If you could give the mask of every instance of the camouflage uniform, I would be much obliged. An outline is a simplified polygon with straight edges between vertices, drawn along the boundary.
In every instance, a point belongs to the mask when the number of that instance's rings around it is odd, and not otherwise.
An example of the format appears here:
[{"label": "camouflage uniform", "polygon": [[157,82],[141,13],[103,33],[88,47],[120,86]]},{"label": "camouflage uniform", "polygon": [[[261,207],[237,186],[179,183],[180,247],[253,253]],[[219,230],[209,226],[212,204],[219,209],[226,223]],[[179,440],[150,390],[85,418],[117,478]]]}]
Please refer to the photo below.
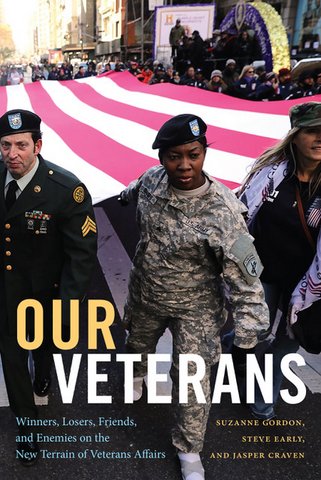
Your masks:
[{"label": "camouflage uniform", "polygon": [[[210,187],[204,195],[186,200],[178,199],[169,186],[166,172],[163,166],[150,168],[139,180],[132,183],[122,194],[122,199],[134,199],[138,201],[137,216],[141,236],[136,252],[130,277],[129,292],[125,308],[124,322],[129,330],[127,345],[128,351],[143,354],[143,361],[136,366],[135,376],[144,376],[146,372],[146,355],[154,352],[158,340],[168,326],[173,336],[173,358],[171,372],[173,383],[173,398],[177,420],[173,435],[173,444],[180,450],[186,452],[201,452],[211,402],[210,393],[210,367],[218,360],[221,352],[220,331],[225,322],[226,316],[224,305],[227,291],[232,308],[236,330],[235,344],[240,347],[249,348],[255,346],[258,334],[268,328],[268,311],[263,299],[262,288],[258,277],[261,271],[261,266],[242,216],[245,208],[228,189],[209,177]],[[189,392],[189,403],[178,405],[178,355],[184,353],[194,353],[202,356],[206,364],[206,374],[201,384],[207,400],[207,404],[197,404],[192,387]],[[191,376],[195,367],[191,364],[189,371]]]}]

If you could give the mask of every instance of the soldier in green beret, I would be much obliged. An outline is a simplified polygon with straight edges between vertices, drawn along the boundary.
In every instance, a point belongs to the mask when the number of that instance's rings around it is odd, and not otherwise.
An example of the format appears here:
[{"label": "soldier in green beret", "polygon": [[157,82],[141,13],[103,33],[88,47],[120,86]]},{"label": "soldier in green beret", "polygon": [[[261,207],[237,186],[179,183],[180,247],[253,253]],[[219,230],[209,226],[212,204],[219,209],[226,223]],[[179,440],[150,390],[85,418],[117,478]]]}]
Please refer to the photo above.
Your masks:
[{"label": "soldier in green beret", "polygon": [[[52,299],[59,298],[66,304],[72,299],[81,299],[86,292],[96,258],[96,225],[90,196],[85,186],[71,173],[43,159],[40,153],[42,145],[39,116],[27,110],[10,110],[0,118],[0,147],[2,158],[0,166],[0,182],[3,190],[0,196],[1,253],[0,298],[1,317],[0,324],[0,348],[4,374],[10,406],[16,417],[36,418],[37,410],[34,400],[34,392],[39,396],[47,396],[50,386],[53,345],[52,340]],[[35,378],[32,384],[28,368],[28,352],[19,346],[17,340],[17,307],[23,299],[34,299],[41,302],[44,312],[44,340],[41,346],[33,352]],[[25,439],[18,444],[17,451],[27,453],[21,460],[28,466],[39,457],[39,448],[30,436],[28,428],[21,431]],[[27,333],[33,338],[33,318],[27,318]]]},{"label": "soldier in green beret", "polygon": [[[231,191],[202,170],[207,148],[206,132],[207,126],[201,118],[195,115],[183,114],[172,118],[160,128],[152,147],[159,150],[160,166],[151,168],[121,194],[121,202],[136,199],[140,238],[130,275],[128,299],[125,308],[124,323],[129,332],[127,343],[128,352],[142,354],[142,362],[136,363],[134,375],[134,399],[138,400],[142,396],[143,378],[146,374],[146,358],[148,353],[154,353],[157,342],[168,326],[173,336],[173,357],[171,371],[173,386],[172,394],[176,420],[172,435],[172,441],[177,450],[184,480],[199,480],[204,478],[204,472],[200,457],[211,403],[210,386],[210,371],[213,364],[218,361],[221,351],[220,332],[226,320],[225,303],[225,294],[227,286],[234,317],[236,333],[234,350],[245,363],[246,352],[252,352],[260,336],[268,327],[268,314],[259,277],[261,266],[243,217],[244,207]],[[179,358],[180,354],[195,354],[202,357],[207,369],[201,382],[207,403],[198,403],[195,392],[190,385],[188,395],[188,403],[179,403]],[[189,363],[189,375],[195,374],[195,364]]]}]

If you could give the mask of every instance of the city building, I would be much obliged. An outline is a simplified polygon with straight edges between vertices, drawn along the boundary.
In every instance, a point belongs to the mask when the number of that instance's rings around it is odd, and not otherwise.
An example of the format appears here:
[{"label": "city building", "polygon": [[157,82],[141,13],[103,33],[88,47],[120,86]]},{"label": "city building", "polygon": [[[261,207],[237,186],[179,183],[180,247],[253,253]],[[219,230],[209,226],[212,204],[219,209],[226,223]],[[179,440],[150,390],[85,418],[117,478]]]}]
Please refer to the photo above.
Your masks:
[{"label": "city building", "polygon": [[122,55],[122,49],[124,42],[124,32],[126,32],[126,14],[124,6],[128,4],[126,0],[97,0],[97,26],[96,31],[97,41],[95,54],[98,59],[103,59],[106,57],[112,57],[112,59],[120,59]]},{"label": "city building", "polygon": [[61,46],[62,52],[66,58],[70,59],[75,58],[79,58],[84,61],[91,60],[95,58],[96,37],[97,3],[95,0],[65,0],[59,2],[62,15],[62,24],[63,40],[61,40]]},{"label": "city building", "polygon": [[[155,6],[168,5],[208,4],[210,0],[36,0],[36,24],[34,28],[34,51],[39,57],[55,63],[58,58],[70,59],[75,58],[85,61],[92,59],[99,61],[118,60],[145,60],[153,56],[153,42],[155,11]],[[320,47],[321,27],[321,0],[265,0],[280,14],[287,33],[293,56],[299,53],[306,54],[316,54],[321,51]],[[220,24],[226,15],[237,2],[233,0],[216,0],[215,29],[219,28]],[[3,16],[3,0],[0,0],[0,23]]]},{"label": "city building", "polygon": [[8,25],[4,9],[3,2],[4,1],[0,0],[0,62],[2,63],[6,61],[12,57],[15,50],[15,45],[13,40],[12,31],[10,25]]}]

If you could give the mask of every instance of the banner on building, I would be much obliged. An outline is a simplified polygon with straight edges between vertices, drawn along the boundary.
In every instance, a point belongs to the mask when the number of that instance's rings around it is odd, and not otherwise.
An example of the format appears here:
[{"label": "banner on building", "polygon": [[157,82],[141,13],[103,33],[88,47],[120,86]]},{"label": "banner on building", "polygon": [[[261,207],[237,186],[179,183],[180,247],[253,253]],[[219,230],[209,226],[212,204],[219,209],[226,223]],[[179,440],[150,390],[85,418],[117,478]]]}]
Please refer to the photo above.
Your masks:
[{"label": "banner on building", "polygon": [[165,58],[168,53],[170,58],[170,48],[169,37],[171,29],[175,26],[176,20],[180,19],[182,25],[185,29],[186,36],[191,38],[193,31],[198,30],[203,39],[211,38],[214,26],[215,10],[215,4],[211,4],[197,5],[192,5],[176,6],[178,5],[159,7],[155,7],[155,21],[154,44],[154,57],[161,60],[159,57],[163,55]]},{"label": "banner on building", "polygon": [[61,49],[49,49],[49,64],[56,64],[60,62],[63,62],[64,59],[63,54]]}]

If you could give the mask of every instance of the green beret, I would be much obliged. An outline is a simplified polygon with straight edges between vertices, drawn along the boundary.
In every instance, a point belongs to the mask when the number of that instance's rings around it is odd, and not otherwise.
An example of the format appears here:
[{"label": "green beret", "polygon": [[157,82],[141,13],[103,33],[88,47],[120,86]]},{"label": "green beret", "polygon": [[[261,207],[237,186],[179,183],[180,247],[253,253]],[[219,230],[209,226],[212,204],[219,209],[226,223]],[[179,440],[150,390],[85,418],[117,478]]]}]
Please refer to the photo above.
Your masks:
[{"label": "green beret", "polygon": [[172,118],[163,124],[158,133],[152,146],[153,149],[164,149],[193,142],[205,136],[207,126],[201,118],[195,115],[189,114],[181,114]]}]

